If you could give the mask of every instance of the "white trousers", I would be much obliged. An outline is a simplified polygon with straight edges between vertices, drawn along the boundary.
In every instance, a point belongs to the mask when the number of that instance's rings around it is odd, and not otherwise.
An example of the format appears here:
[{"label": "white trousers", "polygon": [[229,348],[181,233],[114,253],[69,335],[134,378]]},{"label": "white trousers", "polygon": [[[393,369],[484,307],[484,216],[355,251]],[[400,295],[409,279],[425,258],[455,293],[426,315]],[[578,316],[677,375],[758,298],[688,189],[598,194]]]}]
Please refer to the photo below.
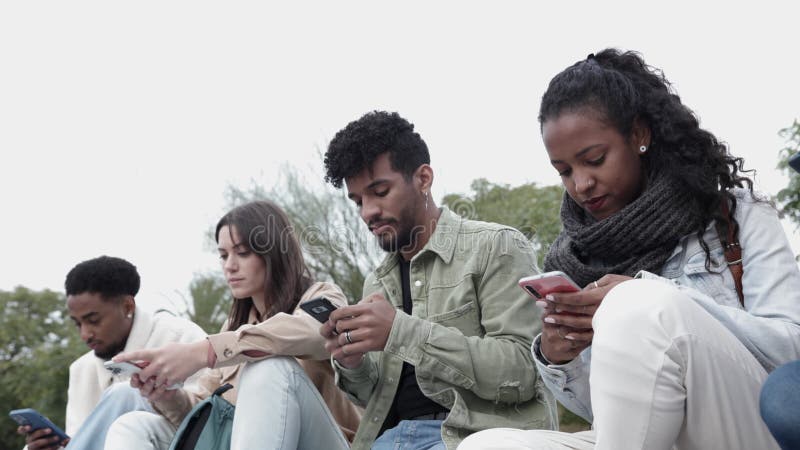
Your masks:
[{"label": "white trousers", "polygon": [[779,449],[759,415],[759,392],[767,373],[735,336],[689,297],[673,286],[654,280],[633,280],[621,284],[608,293],[593,320],[594,335],[589,379],[594,420],[592,431],[571,434],[540,430],[491,429],[474,434],[459,445],[460,450],[483,449],[651,449],[655,450],[724,449],[760,450]]},{"label": "white trousers", "polygon": [[[239,380],[236,408],[230,449],[348,449],[349,445],[316,387],[310,380],[302,367],[291,357],[274,357],[245,365]],[[127,414],[117,419],[108,432],[105,445],[105,450],[163,450],[168,449],[176,430],[164,417],[153,413],[136,412]]]}]

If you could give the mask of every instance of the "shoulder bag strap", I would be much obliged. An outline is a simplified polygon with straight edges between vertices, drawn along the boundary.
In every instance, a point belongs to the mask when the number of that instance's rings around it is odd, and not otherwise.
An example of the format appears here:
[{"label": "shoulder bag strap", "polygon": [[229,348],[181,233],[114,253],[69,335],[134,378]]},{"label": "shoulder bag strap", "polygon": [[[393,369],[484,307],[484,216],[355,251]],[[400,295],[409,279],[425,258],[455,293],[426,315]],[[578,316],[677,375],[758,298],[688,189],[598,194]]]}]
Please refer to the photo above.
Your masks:
[{"label": "shoulder bag strap", "polygon": [[741,248],[738,239],[738,231],[733,223],[727,197],[721,203],[721,209],[727,225],[727,230],[723,231],[719,220],[716,224],[716,228],[721,242],[728,267],[733,277],[740,304],[744,307],[744,303],[742,283],[743,268]]}]

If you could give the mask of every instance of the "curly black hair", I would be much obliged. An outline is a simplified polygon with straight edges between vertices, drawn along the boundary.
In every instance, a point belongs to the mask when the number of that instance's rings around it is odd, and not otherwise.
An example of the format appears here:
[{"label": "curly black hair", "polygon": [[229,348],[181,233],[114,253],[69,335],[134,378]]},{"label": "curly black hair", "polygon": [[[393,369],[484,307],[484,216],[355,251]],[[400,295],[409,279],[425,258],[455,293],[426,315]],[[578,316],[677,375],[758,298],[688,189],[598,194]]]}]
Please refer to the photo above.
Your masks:
[{"label": "curly black hair", "polygon": [[392,169],[401,172],[408,181],[420,165],[431,163],[427,146],[418,133],[414,132],[414,126],[396,112],[374,111],[367,113],[357,120],[349,123],[346,127],[338,132],[329,144],[324,160],[326,171],[325,179],[337,188],[341,187],[344,179],[355,176],[365,169],[370,168],[377,157],[385,152],[389,152]]},{"label": "curly black hair", "polygon": [[140,285],[140,277],[135,266],[124,259],[107,256],[101,256],[96,258],[84,261],[76,265],[66,276],[65,289],[67,295],[76,295],[84,293],[99,293],[105,300],[125,295],[135,296],[138,292]]},{"label": "curly black hair", "polygon": [[727,217],[723,216],[720,206],[724,199],[729,199],[733,231],[738,230],[738,225],[733,217],[737,200],[731,191],[733,187],[747,188],[753,193],[753,181],[744,175],[743,159],[730,155],[726,145],[709,132],[701,128],[693,112],[683,104],[661,71],[646,64],[639,53],[612,49],[605,49],[567,68],[552,79],[541,101],[539,117],[540,128],[548,120],[557,118],[563,113],[593,113],[613,127],[625,137],[630,139],[635,121],[646,125],[652,134],[648,152],[641,157],[648,176],[657,173],[664,174],[690,191],[696,202],[687,206],[687,213],[700,218],[697,235],[706,254],[706,268],[710,268],[710,252],[702,236],[705,229],[712,220],[717,220],[726,231]]}]

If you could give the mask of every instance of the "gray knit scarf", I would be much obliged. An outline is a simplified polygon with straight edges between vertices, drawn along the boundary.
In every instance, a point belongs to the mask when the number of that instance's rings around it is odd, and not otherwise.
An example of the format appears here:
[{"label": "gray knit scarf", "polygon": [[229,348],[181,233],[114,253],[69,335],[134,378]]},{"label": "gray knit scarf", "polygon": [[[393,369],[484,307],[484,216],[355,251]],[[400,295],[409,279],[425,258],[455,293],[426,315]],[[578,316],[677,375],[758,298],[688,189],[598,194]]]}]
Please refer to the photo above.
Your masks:
[{"label": "gray knit scarf", "polygon": [[680,238],[698,229],[700,219],[687,213],[692,210],[686,206],[694,201],[692,195],[675,182],[664,176],[654,176],[649,179],[647,189],[635,200],[613,215],[599,222],[593,218],[578,204],[565,193],[561,208],[562,231],[551,246],[545,259],[544,267],[547,271],[560,270],[566,273],[581,286],[585,286],[607,274],[634,275],[642,269],[659,274],[664,263],[673,251]]}]

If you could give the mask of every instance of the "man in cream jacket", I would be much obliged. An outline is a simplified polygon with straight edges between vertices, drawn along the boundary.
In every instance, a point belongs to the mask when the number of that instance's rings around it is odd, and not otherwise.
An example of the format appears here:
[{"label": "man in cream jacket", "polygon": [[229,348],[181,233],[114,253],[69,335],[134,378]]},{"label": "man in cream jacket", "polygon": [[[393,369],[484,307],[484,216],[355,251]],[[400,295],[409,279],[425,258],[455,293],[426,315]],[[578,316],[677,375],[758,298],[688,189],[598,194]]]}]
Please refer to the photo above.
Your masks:
[{"label": "man in cream jacket", "polygon": [[[71,437],[68,449],[82,449],[103,448],[106,430],[117,417],[126,412],[151,408],[149,403],[128,385],[129,377],[115,375],[102,365],[119,352],[158,347],[171,342],[194,342],[207,336],[199,326],[163,310],[150,313],[136,306],[134,298],[139,289],[140,279],[134,265],[120,258],[103,256],[77,264],[68,274],[65,282],[68,312],[80,333],[81,338],[91,350],[70,364],[65,432]],[[45,430],[31,431],[25,427],[20,427],[19,432],[26,435],[28,450],[55,449],[67,444],[47,435]]]}]

